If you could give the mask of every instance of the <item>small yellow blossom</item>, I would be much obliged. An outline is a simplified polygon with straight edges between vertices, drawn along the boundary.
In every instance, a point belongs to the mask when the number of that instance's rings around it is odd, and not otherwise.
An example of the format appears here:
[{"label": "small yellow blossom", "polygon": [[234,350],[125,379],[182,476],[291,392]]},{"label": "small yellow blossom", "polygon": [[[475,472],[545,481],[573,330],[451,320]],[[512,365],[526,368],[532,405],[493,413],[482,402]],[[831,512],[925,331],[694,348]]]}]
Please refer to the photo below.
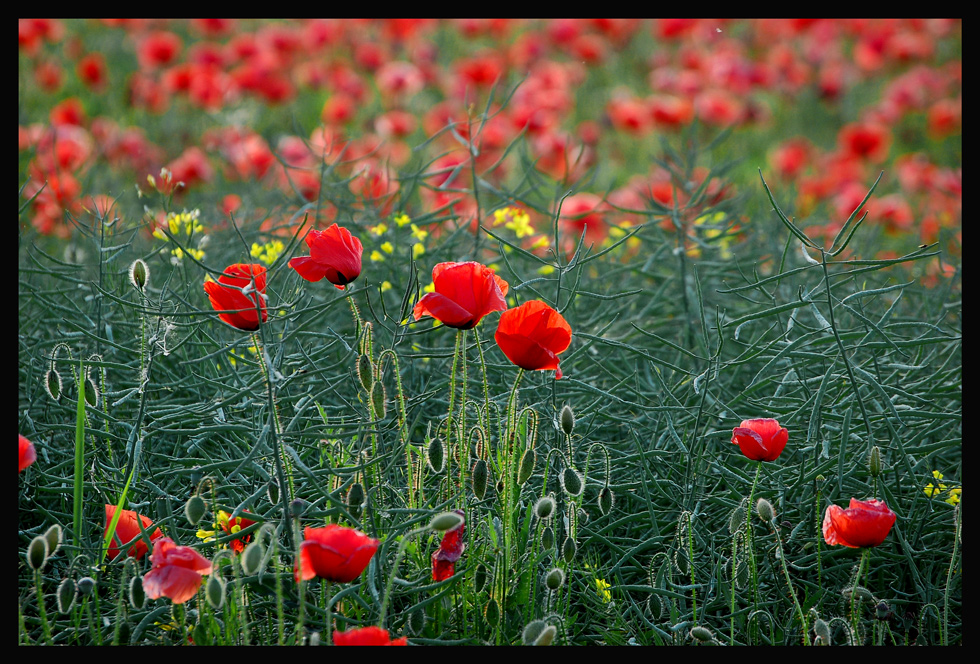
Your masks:
[{"label": "small yellow blossom", "polygon": [[418,228],[415,224],[411,224],[410,229],[411,227],[412,234],[419,242],[423,241],[428,235],[428,231]]},{"label": "small yellow blossom", "polygon": [[413,248],[412,254],[413,252],[413,258],[417,258],[425,253],[425,249],[424,245],[419,242],[414,244],[412,250]]},{"label": "small yellow blossom", "polygon": [[403,213],[394,217],[395,222],[400,228],[407,224],[411,223],[411,218],[407,214]]},{"label": "small yellow blossom", "polygon": [[385,260],[384,255],[380,252],[376,250],[373,250],[369,257],[371,261],[379,262]]},{"label": "small yellow blossom", "polygon": [[380,289],[382,293],[387,291],[393,288],[392,284],[388,281],[386,280],[381,283]]},{"label": "small yellow blossom", "polygon": [[961,492],[961,488],[956,488],[950,489],[949,494],[945,501],[949,504],[955,506],[960,502]]},{"label": "small yellow blossom", "polygon": [[603,579],[596,578],[595,581],[598,593],[605,604],[611,601],[611,593],[609,590],[611,584]]},{"label": "small yellow blossom", "polygon": [[204,542],[211,542],[215,540],[216,530],[209,530],[199,529],[195,535]]},{"label": "small yellow blossom", "polygon": [[550,245],[550,241],[546,235],[539,235],[533,242],[531,246],[532,250],[544,248],[548,247]]},{"label": "small yellow blossom", "polygon": [[937,482],[937,486],[932,483],[927,484],[924,490],[925,494],[931,498],[947,490],[946,485],[938,481],[943,479],[943,475],[940,471],[936,470],[932,473]]},{"label": "small yellow blossom", "polygon": [[376,236],[379,236],[383,234],[388,230],[388,226],[384,223],[380,223],[374,226],[369,229],[372,234]]},{"label": "small yellow blossom", "polygon": [[382,251],[388,254],[393,254],[394,248],[391,242],[385,241],[380,247]]},{"label": "small yellow blossom", "polygon": [[540,275],[546,276],[552,274],[556,269],[551,265],[542,265],[537,271]]},{"label": "small yellow blossom", "polygon": [[250,255],[266,265],[271,265],[277,259],[284,249],[284,244],[279,240],[271,240],[261,245],[257,243],[253,243],[251,248]]}]

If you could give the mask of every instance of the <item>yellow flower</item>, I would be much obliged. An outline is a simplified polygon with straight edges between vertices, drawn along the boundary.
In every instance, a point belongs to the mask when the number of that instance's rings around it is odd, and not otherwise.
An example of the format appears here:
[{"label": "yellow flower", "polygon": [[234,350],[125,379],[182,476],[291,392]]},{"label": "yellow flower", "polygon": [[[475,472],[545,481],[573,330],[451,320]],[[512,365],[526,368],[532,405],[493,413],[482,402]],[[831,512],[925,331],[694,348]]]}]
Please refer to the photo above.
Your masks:
[{"label": "yellow flower", "polygon": [[415,224],[411,224],[410,229],[411,227],[412,234],[417,240],[421,242],[428,236],[428,232],[422,229],[418,228]]},{"label": "yellow flower", "polygon": [[395,222],[400,228],[407,224],[411,223],[411,218],[407,214],[403,213],[394,217]]},{"label": "yellow flower", "polygon": [[284,244],[279,240],[271,240],[263,244],[253,243],[251,249],[250,254],[253,258],[257,258],[261,262],[267,265],[274,263],[284,249]]},{"label": "yellow flower", "polygon": [[554,272],[555,268],[551,265],[543,265],[536,271],[540,274],[546,276]]},{"label": "yellow flower", "polygon": [[370,260],[377,262],[384,261],[385,259],[384,255],[380,252],[376,250],[373,250],[370,255]]},{"label": "yellow flower", "polygon": [[391,283],[386,280],[382,282],[380,289],[382,293],[387,291],[391,289],[393,287]]},{"label": "yellow flower", "polygon": [[939,470],[934,470],[932,474],[937,481],[936,486],[932,483],[927,484],[924,490],[925,494],[931,498],[947,490],[947,486],[939,481],[943,479],[943,475]]},{"label": "yellow flower", "polygon": [[382,251],[388,254],[393,254],[394,248],[391,242],[385,241],[380,247]]},{"label": "yellow flower", "polygon": [[960,502],[961,492],[961,488],[954,488],[949,490],[949,495],[945,501],[949,504],[955,506]]},{"label": "yellow flower", "polygon": [[384,223],[380,223],[375,226],[370,228],[370,232],[376,236],[379,236],[383,234],[388,230],[388,226]]},{"label": "yellow flower", "polygon": [[199,529],[195,535],[204,542],[211,542],[215,540],[216,530],[209,530]]},{"label": "yellow flower", "polygon": [[413,246],[413,258],[417,258],[425,253],[425,248],[423,244],[419,243],[415,243]]},{"label": "yellow flower", "polygon": [[611,592],[607,589],[611,588],[611,584],[603,579],[596,578],[595,581],[597,588],[597,592],[605,604],[611,601]]}]

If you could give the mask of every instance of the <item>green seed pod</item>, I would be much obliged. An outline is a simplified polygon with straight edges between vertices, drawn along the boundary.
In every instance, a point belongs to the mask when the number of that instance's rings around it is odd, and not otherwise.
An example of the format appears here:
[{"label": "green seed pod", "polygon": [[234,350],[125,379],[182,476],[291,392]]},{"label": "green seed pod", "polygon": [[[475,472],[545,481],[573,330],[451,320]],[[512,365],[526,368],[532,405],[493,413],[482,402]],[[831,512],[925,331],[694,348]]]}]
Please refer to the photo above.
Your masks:
[{"label": "green seed pod", "polygon": [[871,601],[873,597],[872,593],[866,588],[859,586],[855,586],[842,589],[842,596],[849,601],[852,599],[852,594],[860,601]]},{"label": "green seed pod", "polygon": [[426,449],[426,457],[427,463],[434,474],[439,474],[443,471],[445,464],[445,449],[441,438],[433,438]]},{"label": "green seed pod", "polygon": [[535,503],[534,510],[538,518],[543,520],[549,518],[553,513],[555,509],[555,500],[550,496],[543,496]]},{"label": "green seed pod", "polygon": [[439,532],[445,532],[453,530],[463,524],[464,520],[463,516],[454,512],[443,512],[434,516],[430,521],[428,525],[429,529]]},{"label": "green seed pod", "polygon": [[226,596],[226,584],[222,577],[218,574],[212,573],[209,577],[205,585],[205,595],[208,602],[214,609],[219,609],[223,606]]},{"label": "green seed pod", "polygon": [[96,584],[95,580],[91,577],[87,576],[79,579],[77,586],[79,591],[84,596],[88,596],[94,591]]},{"label": "green seed pod", "polygon": [[55,401],[59,400],[62,393],[63,387],[62,379],[59,373],[53,367],[46,373],[45,386],[46,390],[51,399]]},{"label": "green seed pod", "polygon": [[490,626],[495,627],[499,623],[500,617],[500,609],[496,600],[491,597],[484,610],[484,617],[486,621]]},{"label": "green seed pod", "polygon": [[265,548],[259,538],[246,546],[241,558],[241,562],[243,570],[247,575],[252,575],[256,574],[260,571],[265,554]]},{"label": "green seed pod", "polygon": [[519,485],[523,486],[528,480],[532,474],[534,469],[536,458],[536,454],[533,448],[529,448],[524,454],[521,459],[517,475],[517,481]]},{"label": "green seed pod", "polygon": [[704,642],[713,640],[713,633],[709,629],[702,626],[695,626],[690,631],[690,636],[697,640],[697,641]]},{"label": "green seed pod", "polygon": [[61,582],[58,587],[56,595],[56,599],[58,610],[61,614],[67,614],[71,609],[75,601],[77,594],[77,586],[73,579],[69,578],[65,578]]},{"label": "green seed pod", "polygon": [[417,635],[421,634],[424,629],[426,621],[426,614],[424,608],[418,608],[410,613],[407,621],[409,630],[412,634]]},{"label": "green seed pod", "polygon": [[53,556],[59,549],[62,541],[63,533],[61,526],[57,524],[54,524],[45,531],[44,536],[48,545],[48,557]]},{"label": "green seed pod", "polygon": [[880,450],[878,446],[873,446],[869,458],[869,471],[873,478],[877,478],[882,472],[882,463]]},{"label": "green seed pod", "polygon": [[41,536],[36,536],[29,545],[27,551],[27,561],[32,570],[37,570],[43,569],[48,557],[48,543],[45,537]]},{"label": "green seed pod", "polygon": [[605,516],[611,511],[614,503],[614,495],[611,489],[606,485],[600,492],[598,496],[598,504],[601,514]]},{"label": "green seed pod", "polygon": [[278,482],[274,479],[270,479],[267,488],[267,497],[271,505],[278,505],[280,497],[279,487]]},{"label": "green seed pod", "polygon": [[487,583],[489,576],[486,566],[481,563],[477,565],[474,575],[474,586],[475,592],[479,593],[483,590]]},{"label": "green seed pod", "polygon": [[567,537],[563,543],[562,554],[566,562],[567,563],[571,564],[577,552],[577,544],[571,537]]},{"label": "green seed pod", "polygon": [[764,498],[760,498],[757,502],[756,509],[758,515],[761,520],[766,523],[770,523],[774,520],[775,516],[773,507],[769,501]]},{"label": "green seed pod", "polygon": [[533,645],[535,641],[545,629],[549,625],[543,620],[534,620],[526,625],[522,633],[522,642],[526,645]]},{"label": "green seed pod", "polygon": [[380,420],[384,419],[386,415],[386,390],[383,383],[379,381],[374,384],[370,393],[372,404],[376,418]]},{"label": "green seed pod", "polygon": [[472,472],[472,487],[474,495],[482,501],[486,493],[488,478],[488,467],[486,463],[483,459],[478,459],[475,463]]},{"label": "green seed pod", "polygon": [[573,467],[569,466],[563,470],[561,477],[562,487],[566,493],[573,497],[577,497],[582,493],[583,487],[583,483],[582,476]]},{"label": "green seed pod", "polygon": [[374,368],[369,356],[365,354],[361,354],[358,358],[356,366],[357,375],[363,389],[370,395],[374,384]]},{"label": "green seed pod", "polygon": [[549,525],[543,529],[541,537],[541,545],[544,550],[549,551],[554,547],[555,541],[554,531]]},{"label": "green seed pod", "polygon": [[146,263],[140,259],[136,259],[129,267],[129,278],[134,287],[142,293],[145,289],[149,279],[149,269]]},{"label": "green seed pod", "polygon": [[572,408],[566,404],[561,410],[559,419],[561,428],[566,435],[570,436],[574,430],[575,418]]},{"label": "green seed pod", "polygon": [[129,600],[132,607],[137,610],[141,610],[145,606],[147,597],[142,582],[142,577],[134,576],[129,583]]},{"label": "green seed pod", "polygon": [[545,584],[548,589],[552,590],[556,590],[563,585],[565,578],[565,572],[560,568],[555,567],[545,575]]},{"label": "green seed pod", "polygon": [[539,635],[534,641],[532,645],[537,646],[546,646],[551,645],[557,633],[557,628],[553,625],[548,625]]},{"label": "green seed pod", "polygon": [[206,512],[206,502],[198,495],[193,495],[186,501],[184,509],[186,519],[190,525],[195,526],[202,520]]}]

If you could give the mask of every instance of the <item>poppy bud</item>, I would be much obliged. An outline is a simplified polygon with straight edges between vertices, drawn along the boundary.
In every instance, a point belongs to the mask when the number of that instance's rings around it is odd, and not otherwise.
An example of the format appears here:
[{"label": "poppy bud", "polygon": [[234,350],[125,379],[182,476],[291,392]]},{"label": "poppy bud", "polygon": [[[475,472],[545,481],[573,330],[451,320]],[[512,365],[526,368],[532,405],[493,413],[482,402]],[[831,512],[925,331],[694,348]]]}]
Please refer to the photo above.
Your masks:
[{"label": "poppy bud", "polygon": [[488,477],[488,467],[484,459],[478,459],[475,463],[472,472],[472,487],[474,494],[478,499],[482,500],[486,493]]},{"label": "poppy bud", "polygon": [[878,446],[873,446],[869,458],[869,471],[873,478],[877,478],[881,473],[882,469],[881,454]]},{"label": "poppy bud", "polygon": [[430,521],[428,525],[429,529],[439,532],[444,532],[451,531],[463,524],[464,520],[463,516],[455,512],[443,512],[434,516]]},{"label": "poppy bud", "polygon": [[134,287],[141,292],[144,291],[149,278],[149,269],[146,263],[140,259],[136,259],[129,267],[129,278]]},{"label": "poppy bud", "polygon": [[713,640],[713,633],[709,629],[702,626],[695,626],[690,631],[690,636],[701,642],[705,642]]},{"label": "poppy bud", "polygon": [[850,602],[852,595],[860,601],[871,601],[873,597],[872,593],[866,588],[859,586],[855,586],[842,589],[842,596]]},{"label": "poppy bud", "polygon": [[606,485],[600,492],[598,498],[598,505],[602,515],[607,515],[612,509],[614,502],[614,495],[611,489]]},{"label": "poppy bud", "polygon": [[410,631],[416,635],[420,634],[424,629],[426,620],[426,614],[424,608],[418,608],[409,614],[407,623]]},{"label": "poppy bud", "polygon": [[564,491],[571,496],[576,497],[582,493],[583,487],[583,483],[581,475],[573,467],[569,466],[564,469],[561,477],[561,481]]},{"label": "poppy bud", "polygon": [[241,561],[242,567],[244,572],[249,575],[254,575],[260,571],[265,553],[265,549],[260,540],[259,538],[247,546],[242,554]]},{"label": "poppy bud", "polygon": [[546,646],[552,643],[557,633],[557,629],[553,624],[546,627],[534,641],[532,645],[537,646]]},{"label": "poppy bud", "polygon": [[482,591],[487,583],[489,575],[486,566],[482,564],[478,564],[474,575],[474,590],[478,593]]},{"label": "poppy bud", "polygon": [[571,537],[567,537],[563,544],[562,554],[566,562],[570,564],[574,559],[577,552],[577,544]]},{"label": "poppy bud", "polygon": [[542,531],[541,540],[542,547],[547,551],[552,549],[555,543],[554,532],[552,528],[549,526]]},{"label": "poppy bud", "polygon": [[95,588],[95,580],[91,577],[86,576],[78,580],[77,586],[78,590],[83,594],[81,595],[87,596],[91,594]]},{"label": "poppy bud", "polygon": [[535,641],[545,629],[547,627],[547,623],[543,620],[534,620],[526,625],[522,633],[522,642],[526,645],[533,645]]},{"label": "poppy bud", "polygon": [[500,617],[500,609],[496,600],[491,597],[484,610],[484,618],[489,625],[494,627],[498,624]]},{"label": "poppy bud", "polygon": [[289,505],[290,513],[293,518],[300,518],[305,511],[306,507],[306,501],[300,498],[295,498]]},{"label": "poppy bud", "polygon": [[190,525],[195,526],[199,523],[204,516],[206,511],[206,505],[204,500],[198,495],[193,495],[185,504],[185,516]]},{"label": "poppy bud", "polygon": [[766,523],[771,523],[775,517],[773,507],[769,501],[764,498],[760,498],[757,502],[756,509],[758,515],[761,520]]},{"label": "poppy bud", "polygon": [[372,390],[374,382],[374,369],[370,357],[364,353],[359,356],[356,367],[358,378],[365,391],[370,394]]},{"label": "poppy bud", "polygon": [[87,404],[94,408],[98,406],[100,396],[100,392],[98,387],[94,380],[90,376],[86,375],[85,380],[84,396]]},{"label": "poppy bud", "polygon": [[42,536],[36,536],[31,542],[28,547],[27,554],[27,561],[32,570],[41,570],[46,563],[48,556],[48,544],[46,539]]},{"label": "poppy bud", "polygon": [[60,547],[63,532],[61,526],[57,524],[54,524],[45,531],[44,536],[48,545],[48,557],[52,556],[57,552]]},{"label": "poppy bud", "polygon": [[535,513],[539,519],[546,519],[550,517],[554,511],[555,507],[555,502],[553,498],[549,496],[543,496],[535,504],[534,509]]},{"label": "poppy bud", "polygon": [[350,488],[348,495],[348,508],[352,515],[356,517],[359,517],[365,502],[365,492],[363,486],[359,483],[354,483]]},{"label": "poppy bud", "polygon": [[815,643],[822,645],[830,645],[831,641],[831,637],[829,624],[825,621],[819,618],[817,618],[814,623],[814,630],[816,637]]},{"label": "poppy bud", "polygon": [[876,606],[875,612],[876,614],[876,619],[881,620],[885,620],[892,614],[888,605],[885,601],[880,601]]},{"label": "poppy bud", "polygon": [[60,375],[53,367],[46,373],[45,383],[45,387],[48,394],[53,401],[58,401],[63,389],[63,383]]},{"label": "poppy bud", "polygon": [[138,576],[134,576],[129,583],[129,598],[131,606],[136,610],[140,610],[146,605],[146,594],[143,587],[142,578]]},{"label": "poppy bud", "polygon": [[384,419],[386,415],[386,390],[383,383],[379,381],[373,384],[373,386],[370,393],[372,404],[376,418],[380,420]]},{"label": "poppy bud", "polygon": [[438,438],[434,438],[429,444],[426,450],[426,459],[429,466],[434,474],[439,474],[444,470],[445,456],[445,451],[442,441]]},{"label": "poppy bud", "polygon": [[267,487],[267,497],[269,500],[270,504],[274,505],[278,504],[280,496],[278,482],[274,479],[270,479],[269,483]]},{"label": "poppy bud", "polygon": [[73,579],[69,578],[65,578],[61,582],[58,587],[56,595],[57,608],[60,613],[65,614],[71,610],[77,595],[77,587]]},{"label": "poppy bud", "polygon": [[211,574],[205,586],[205,595],[208,602],[214,609],[220,609],[224,604],[226,596],[226,583],[219,574]]},{"label": "poppy bud", "polygon": [[575,417],[573,411],[570,406],[565,404],[560,412],[559,422],[564,433],[568,436],[572,435],[575,423]]},{"label": "poppy bud", "polygon": [[545,578],[545,584],[548,589],[552,590],[556,590],[563,585],[565,578],[564,570],[556,567],[548,572]]},{"label": "poppy bud", "polygon": [[519,485],[524,485],[530,477],[533,471],[536,459],[536,454],[533,448],[529,448],[522,457],[519,467],[517,477],[517,481]]}]

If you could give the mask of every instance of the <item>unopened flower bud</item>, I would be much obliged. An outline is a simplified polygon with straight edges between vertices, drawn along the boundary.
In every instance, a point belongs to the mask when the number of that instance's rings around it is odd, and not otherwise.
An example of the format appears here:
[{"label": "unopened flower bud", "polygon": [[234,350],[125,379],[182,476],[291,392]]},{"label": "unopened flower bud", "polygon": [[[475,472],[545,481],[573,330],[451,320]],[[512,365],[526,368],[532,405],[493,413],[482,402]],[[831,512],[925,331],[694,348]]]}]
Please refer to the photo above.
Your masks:
[{"label": "unopened flower bud", "polygon": [[519,485],[524,485],[528,480],[533,472],[536,459],[536,454],[533,448],[529,448],[524,454],[521,459],[517,475],[517,481]]},{"label": "unopened flower bud", "polygon": [[53,401],[58,401],[62,393],[63,387],[62,379],[59,373],[53,367],[46,373],[45,383],[45,387],[48,394]]},{"label": "unopened flower bud", "polygon": [[304,500],[300,498],[295,498],[289,505],[290,513],[293,518],[298,518],[302,516],[306,509],[307,504]]},{"label": "unopened flower bud", "polygon": [[614,495],[611,489],[606,485],[600,492],[598,498],[598,504],[601,514],[605,516],[611,511],[614,503]]},{"label": "unopened flower bud", "polygon": [[77,586],[73,579],[69,578],[65,578],[61,582],[58,587],[56,595],[56,599],[58,610],[61,614],[66,614],[71,610],[77,595]]},{"label": "unopened flower bud", "polygon": [[206,502],[198,495],[193,495],[186,501],[184,510],[186,518],[190,525],[195,526],[202,520],[206,512]]},{"label": "unopened flower bud", "polygon": [[434,516],[430,521],[428,525],[429,529],[439,532],[446,532],[454,530],[464,523],[464,516],[455,512],[443,512]]},{"label": "unopened flower bud", "polygon": [[440,438],[433,438],[426,449],[426,459],[429,466],[433,473],[439,474],[443,471],[445,462],[445,449],[443,443]]},{"label": "unopened flower bud", "polygon": [[149,279],[149,269],[146,263],[140,259],[136,259],[129,267],[129,278],[134,287],[142,293],[145,289]]},{"label": "unopened flower bud", "polygon": [[365,354],[359,355],[356,367],[357,371],[357,375],[360,382],[365,391],[370,394],[372,390],[374,382],[374,369],[370,357]]},{"label": "unopened flower bud", "polygon": [[699,641],[704,642],[713,640],[713,633],[708,628],[701,626],[695,626],[690,631],[690,636]]},{"label": "unopened flower bud", "polygon": [[265,553],[265,548],[260,539],[256,539],[245,548],[241,558],[242,569],[246,574],[251,575],[257,574],[260,571]]},{"label": "unopened flower bud", "polygon": [[96,584],[95,580],[91,577],[87,576],[80,578],[76,586],[83,596],[87,596],[91,594],[95,588]]},{"label": "unopened flower bud", "polygon": [[205,585],[205,595],[208,602],[214,609],[219,609],[223,606],[226,596],[226,584],[222,577],[218,574],[213,573],[209,577]]},{"label": "unopened flower bud", "polygon": [[549,625],[543,629],[538,637],[534,641],[532,645],[537,646],[546,646],[552,643],[557,633],[557,628],[553,625]]},{"label": "unopened flower bud", "polygon": [[542,532],[541,539],[541,545],[544,550],[549,551],[553,548],[555,542],[554,531],[550,526],[546,526]]},{"label": "unopened flower bud", "polygon": [[569,466],[563,470],[561,477],[561,481],[564,491],[572,497],[577,497],[582,493],[583,487],[583,481],[581,475],[573,467]]},{"label": "unopened flower bud", "polygon": [[570,564],[574,559],[577,552],[577,545],[573,538],[567,537],[563,543],[562,552],[565,561]]},{"label": "unopened flower bud", "polygon": [[374,383],[370,393],[372,404],[374,411],[375,417],[380,420],[384,419],[386,415],[386,390],[384,384],[379,381]]},{"label": "unopened flower bud", "polygon": [[572,408],[567,404],[561,409],[559,419],[560,425],[563,431],[567,436],[571,435],[574,429],[575,421],[575,417]]},{"label": "unopened flower bud", "polygon": [[486,493],[488,478],[488,467],[484,459],[478,459],[475,463],[472,472],[472,487],[474,494],[478,499],[482,500]]},{"label": "unopened flower bud", "polygon": [[550,517],[554,511],[555,507],[555,502],[553,498],[549,496],[542,496],[535,504],[534,509],[535,513],[539,519],[546,519]]},{"label": "unopened flower bud", "polygon": [[134,576],[129,583],[129,598],[131,606],[138,611],[145,606],[146,600],[146,594],[142,582],[142,577]]},{"label": "unopened flower bud", "polygon": [[552,590],[556,590],[563,585],[565,578],[564,570],[556,567],[548,572],[545,578],[545,584],[548,589]]},{"label": "unopened flower bud", "polygon": [[877,478],[881,474],[882,468],[881,453],[878,446],[873,446],[870,453],[869,460],[869,471],[873,478]]},{"label": "unopened flower bud", "polygon": [[62,539],[63,532],[61,526],[57,524],[54,524],[45,531],[44,536],[48,545],[48,557],[52,556],[59,550]]},{"label": "unopened flower bud", "polygon": [[766,523],[771,523],[775,517],[774,510],[770,502],[764,498],[760,498],[757,502],[756,507],[757,514],[762,521]]},{"label": "unopened flower bud", "polygon": [[41,570],[46,563],[48,556],[48,544],[46,539],[42,536],[36,536],[31,542],[28,547],[27,554],[27,561],[32,570]]}]

